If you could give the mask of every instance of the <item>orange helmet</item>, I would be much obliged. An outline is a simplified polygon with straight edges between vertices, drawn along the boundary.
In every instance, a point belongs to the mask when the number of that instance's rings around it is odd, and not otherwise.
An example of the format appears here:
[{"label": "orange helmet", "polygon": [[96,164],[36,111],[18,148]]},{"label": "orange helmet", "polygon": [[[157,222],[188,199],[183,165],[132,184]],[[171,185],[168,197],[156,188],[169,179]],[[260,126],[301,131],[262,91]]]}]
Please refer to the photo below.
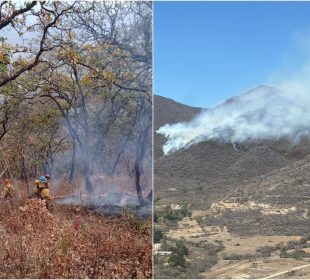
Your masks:
[{"label": "orange helmet", "polygon": [[10,180],[6,178],[4,181],[4,184],[9,184],[10,182]]}]

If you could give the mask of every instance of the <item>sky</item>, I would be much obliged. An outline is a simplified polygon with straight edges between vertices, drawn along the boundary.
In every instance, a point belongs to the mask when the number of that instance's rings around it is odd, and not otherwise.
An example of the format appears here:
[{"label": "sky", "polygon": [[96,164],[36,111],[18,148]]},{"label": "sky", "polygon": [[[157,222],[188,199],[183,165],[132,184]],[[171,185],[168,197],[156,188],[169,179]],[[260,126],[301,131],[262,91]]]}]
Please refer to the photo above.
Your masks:
[{"label": "sky", "polygon": [[188,105],[202,107],[212,107],[232,96],[241,94],[258,85],[265,84],[271,84],[279,77],[292,74],[299,69],[310,56],[310,2],[154,2],[154,92],[159,95],[167,97]]}]

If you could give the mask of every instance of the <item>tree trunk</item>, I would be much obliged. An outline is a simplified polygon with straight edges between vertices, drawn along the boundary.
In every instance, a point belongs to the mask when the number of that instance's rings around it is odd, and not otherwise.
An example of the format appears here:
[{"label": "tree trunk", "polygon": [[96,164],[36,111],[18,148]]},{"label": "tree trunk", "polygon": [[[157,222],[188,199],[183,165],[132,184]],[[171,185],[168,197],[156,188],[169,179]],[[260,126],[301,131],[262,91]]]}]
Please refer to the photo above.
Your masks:
[{"label": "tree trunk", "polygon": [[23,155],[22,154],[21,167],[21,177],[24,182],[25,182],[27,190],[27,197],[29,194],[29,187],[28,180],[27,171],[25,163],[25,159]]},{"label": "tree trunk", "polygon": [[75,168],[75,164],[76,148],[76,144],[74,139],[73,138],[72,154],[71,164],[70,169],[69,177],[70,183],[73,179]]},{"label": "tree trunk", "polygon": [[141,206],[145,204],[145,201],[142,194],[140,179],[141,179],[141,174],[143,161],[145,154],[148,142],[148,136],[150,131],[152,127],[151,123],[145,127],[143,131],[141,131],[137,145],[136,151],[135,168],[135,181],[136,189],[139,200]]},{"label": "tree trunk", "polygon": [[82,159],[84,163],[83,176],[84,178],[86,191],[89,193],[92,193],[93,191],[93,187],[90,179],[91,173],[91,152],[90,152],[88,140],[86,140],[83,146],[83,149],[82,154],[83,158]]},{"label": "tree trunk", "polygon": [[141,169],[141,165],[139,161],[139,159],[137,159],[135,165],[135,170],[134,168],[135,174],[135,181],[136,189],[139,201],[141,206],[143,206],[145,203],[142,193],[140,181]]},{"label": "tree trunk", "polygon": [[93,192],[93,188],[90,178],[90,168],[89,161],[87,160],[85,160],[84,168],[83,173],[84,180],[85,182],[85,186],[87,193],[91,193]]},{"label": "tree trunk", "polygon": [[153,195],[152,193],[152,190],[151,190],[148,195],[147,198],[147,199],[151,204]]}]

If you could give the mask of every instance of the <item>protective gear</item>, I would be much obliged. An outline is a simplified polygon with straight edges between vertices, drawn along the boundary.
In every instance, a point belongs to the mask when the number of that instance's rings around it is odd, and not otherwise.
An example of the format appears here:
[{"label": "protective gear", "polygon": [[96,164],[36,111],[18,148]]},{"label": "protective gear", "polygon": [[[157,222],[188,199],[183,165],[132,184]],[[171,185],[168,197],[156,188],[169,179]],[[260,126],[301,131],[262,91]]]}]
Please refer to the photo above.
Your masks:
[{"label": "protective gear", "polygon": [[4,182],[4,184],[3,195],[5,199],[9,198],[13,198],[15,196],[15,192],[14,188],[9,179],[5,179]]},{"label": "protective gear", "polygon": [[40,193],[40,198],[43,200],[45,200],[46,206],[48,210],[53,211],[54,207],[51,200],[52,200],[52,198],[50,194],[50,190],[46,187],[47,188],[42,189]]},{"label": "protective gear", "polygon": [[40,179],[35,181],[34,191],[33,192],[33,196],[36,197],[40,198],[40,194],[43,189],[46,188],[47,188],[47,181],[45,177],[43,176],[41,176]]},{"label": "protective gear", "polygon": [[45,178],[48,180],[50,180],[50,175],[49,174],[45,174]]},{"label": "protective gear", "polygon": [[40,182],[43,183],[47,183],[48,182],[45,176],[41,176],[39,179]]},{"label": "protective gear", "polygon": [[50,200],[51,198],[50,194],[50,190],[48,188],[44,188],[46,189],[41,190],[40,197],[41,195],[41,199]]},{"label": "protective gear", "polygon": [[53,204],[52,206],[51,201],[52,198],[50,194],[49,185],[48,187],[48,182],[45,176],[42,176],[39,178],[40,179],[35,181],[35,186],[33,194],[33,197],[41,199],[46,201],[46,207],[50,210],[54,209],[53,208]]},{"label": "protective gear", "polygon": [[35,186],[33,192],[32,197],[36,198],[40,198],[40,191],[41,193],[40,185],[40,181],[38,180],[35,181]]}]

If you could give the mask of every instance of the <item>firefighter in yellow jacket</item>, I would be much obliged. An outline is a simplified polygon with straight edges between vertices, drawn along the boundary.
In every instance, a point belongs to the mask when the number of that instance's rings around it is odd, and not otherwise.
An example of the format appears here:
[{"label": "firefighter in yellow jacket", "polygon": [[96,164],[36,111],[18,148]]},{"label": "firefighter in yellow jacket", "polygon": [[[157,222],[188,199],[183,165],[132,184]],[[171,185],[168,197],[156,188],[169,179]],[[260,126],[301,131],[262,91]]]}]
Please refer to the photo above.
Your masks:
[{"label": "firefighter in yellow jacket", "polygon": [[46,205],[48,209],[51,209],[52,205],[51,206],[51,201],[52,197],[51,197],[47,179],[46,178],[45,176],[42,176],[38,179],[40,180],[36,180],[36,184],[33,195],[35,196],[33,197],[39,198],[46,201]]},{"label": "firefighter in yellow jacket", "polygon": [[15,191],[13,186],[9,179],[6,178],[4,181],[3,186],[3,195],[5,199],[12,198],[15,196]]}]

